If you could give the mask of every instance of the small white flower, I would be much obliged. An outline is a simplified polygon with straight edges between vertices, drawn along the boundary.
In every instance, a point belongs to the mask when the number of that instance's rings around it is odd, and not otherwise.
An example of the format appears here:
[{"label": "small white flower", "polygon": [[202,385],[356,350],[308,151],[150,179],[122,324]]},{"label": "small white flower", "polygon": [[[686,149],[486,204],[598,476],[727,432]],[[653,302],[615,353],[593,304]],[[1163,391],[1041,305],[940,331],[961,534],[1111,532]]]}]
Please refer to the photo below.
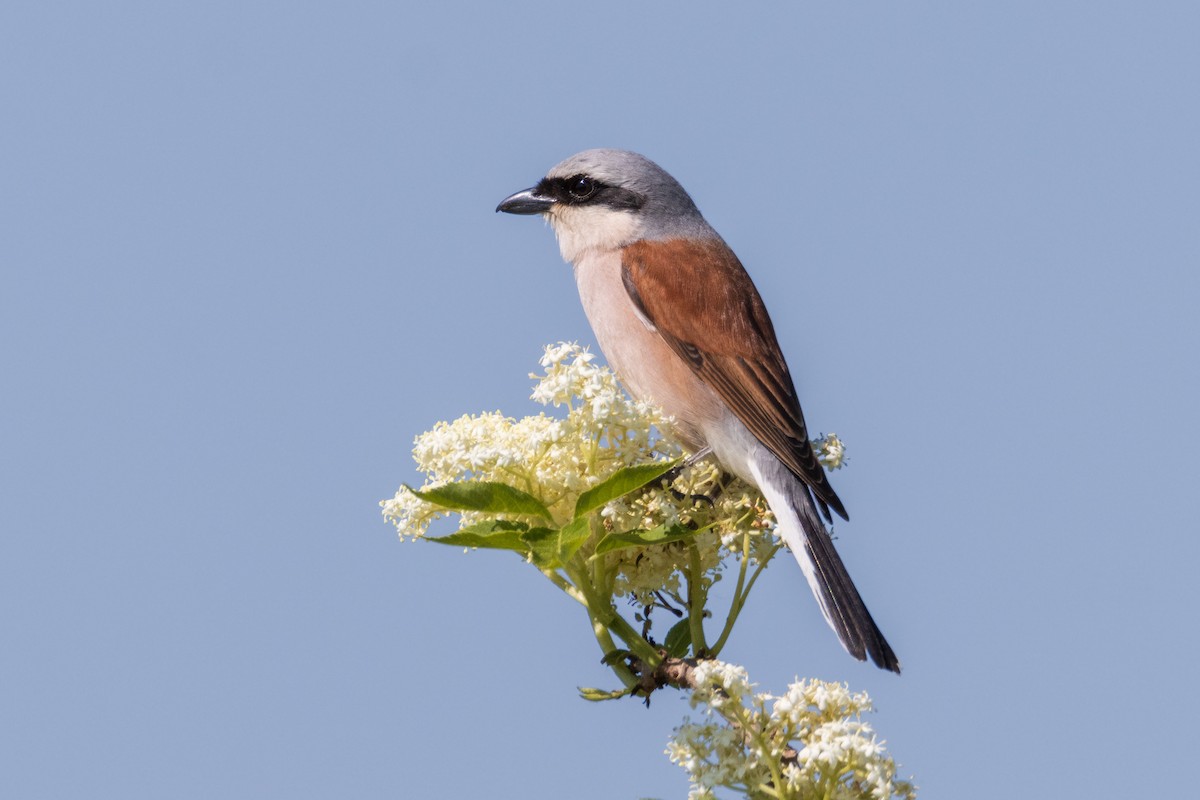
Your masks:
[{"label": "small white flower", "polygon": [[813,446],[816,452],[818,459],[826,469],[834,470],[843,467],[846,458],[844,445],[836,434],[830,433],[813,441]]}]

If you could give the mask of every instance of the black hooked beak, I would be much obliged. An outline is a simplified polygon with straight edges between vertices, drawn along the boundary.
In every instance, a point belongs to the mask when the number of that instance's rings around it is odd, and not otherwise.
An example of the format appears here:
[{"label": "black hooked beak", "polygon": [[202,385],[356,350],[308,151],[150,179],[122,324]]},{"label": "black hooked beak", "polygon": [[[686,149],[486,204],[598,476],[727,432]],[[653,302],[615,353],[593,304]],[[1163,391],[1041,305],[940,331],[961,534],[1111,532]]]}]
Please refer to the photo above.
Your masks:
[{"label": "black hooked beak", "polygon": [[546,197],[537,193],[536,188],[530,188],[513,194],[506,198],[497,206],[496,211],[520,215],[530,215],[544,213],[550,210],[554,202],[552,198]]}]

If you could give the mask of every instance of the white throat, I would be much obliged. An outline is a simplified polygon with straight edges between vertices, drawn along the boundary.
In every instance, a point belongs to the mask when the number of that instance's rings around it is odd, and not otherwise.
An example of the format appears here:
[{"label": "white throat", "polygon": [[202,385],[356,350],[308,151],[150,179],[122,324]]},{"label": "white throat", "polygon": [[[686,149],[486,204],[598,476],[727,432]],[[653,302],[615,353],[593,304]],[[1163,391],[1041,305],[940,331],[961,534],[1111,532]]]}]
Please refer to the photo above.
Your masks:
[{"label": "white throat", "polygon": [[633,212],[617,210],[602,206],[556,206],[547,216],[555,232],[563,259],[573,264],[589,253],[610,252],[640,239],[642,226]]}]

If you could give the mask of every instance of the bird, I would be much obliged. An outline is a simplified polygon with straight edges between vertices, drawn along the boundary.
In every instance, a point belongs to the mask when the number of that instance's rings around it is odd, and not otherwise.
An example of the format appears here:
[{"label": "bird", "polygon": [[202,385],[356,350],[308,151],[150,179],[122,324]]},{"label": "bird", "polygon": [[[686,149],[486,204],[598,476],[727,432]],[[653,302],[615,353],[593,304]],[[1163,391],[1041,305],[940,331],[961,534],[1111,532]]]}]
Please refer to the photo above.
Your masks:
[{"label": "bird", "polygon": [[673,431],[694,454],[711,454],[723,469],[759,488],[777,520],[777,532],[793,553],[827,621],[848,653],[861,662],[868,657],[880,668],[900,673],[900,662],[873,619],[834,546],[826,521],[832,523],[831,510],[845,520],[849,518],[812,446],[792,377],[762,298],[737,256],[707,221],[680,183],[652,160],[638,153],[615,149],[589,149],[559,162],[533,187],[511,194],[498,204],[496,212],[543,216],[554,230],[563,259],[572,265],[584,311],[606,359],[631,397],[654,404],[674,419]]}]

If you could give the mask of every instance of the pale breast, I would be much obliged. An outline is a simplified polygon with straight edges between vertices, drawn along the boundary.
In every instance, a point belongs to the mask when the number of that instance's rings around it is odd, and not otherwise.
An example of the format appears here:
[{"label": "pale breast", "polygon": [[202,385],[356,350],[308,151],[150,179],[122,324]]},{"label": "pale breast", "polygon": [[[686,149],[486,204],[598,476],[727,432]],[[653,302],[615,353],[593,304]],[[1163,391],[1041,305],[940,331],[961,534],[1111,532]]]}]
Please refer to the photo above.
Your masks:
[{"label": "pale breast", "polygon": [[724,405],[713,391],[699,380],[689,366],[671,350],[649,324],[639,314],[623,284],[619,251],[587,254],[575,263],[575,273],[583,307],[606,359],[633,397],[655,404],[676,419],[676,433],[694,450],[709,443],[705,433],[721,423],[728,414]]}]

